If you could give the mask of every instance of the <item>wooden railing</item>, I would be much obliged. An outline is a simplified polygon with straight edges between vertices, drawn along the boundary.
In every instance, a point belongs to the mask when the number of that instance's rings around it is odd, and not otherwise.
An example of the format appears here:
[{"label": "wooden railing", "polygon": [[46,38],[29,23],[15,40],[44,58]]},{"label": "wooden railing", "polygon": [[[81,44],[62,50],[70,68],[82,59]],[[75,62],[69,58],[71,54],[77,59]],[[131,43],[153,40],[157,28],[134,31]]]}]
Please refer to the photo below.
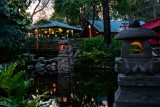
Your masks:
[{"label": "wooden railing", "polygon": [[[36,55],[37,56],[52,57],[58,55],[59,47],[58,41],[56,40],[54,41],[38,41],[40,42],[32,41],[28,42],[28,46],[27,48],[28,52],[29,52]],[[73,53],[74,55],[77,49],[77,46],[75,41],[71,41],[69,42],[72,47],[73,51]]]},{"label": "wooden railing", "polygon": [[58,41],[41,41],[37,42],[32,41],[28,42],[28,49],[31,50],[43,51],[47,50],[58,51]]}]

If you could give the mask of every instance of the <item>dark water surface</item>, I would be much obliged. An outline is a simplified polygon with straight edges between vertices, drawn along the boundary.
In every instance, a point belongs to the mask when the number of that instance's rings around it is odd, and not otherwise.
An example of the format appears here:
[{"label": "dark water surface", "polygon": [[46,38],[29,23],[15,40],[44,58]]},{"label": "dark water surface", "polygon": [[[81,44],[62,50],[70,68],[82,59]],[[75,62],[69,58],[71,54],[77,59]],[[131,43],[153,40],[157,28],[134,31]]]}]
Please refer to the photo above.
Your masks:
[{"label": "dark water surface", "polygon": [[[112,78],[110,74],[109,76],[105,71],[100,71],[96,72],[91,72],[79,74],[68,73],[58,74],[46,74],[42,75],[36,74],[31,89],[30,87],[29,95],[38,95],[42,94],[47,91],[49,96],[47,99],[56,99],[56,101],[59,105],[59,107],[107,107],[108,99],[107,98],[109,94],[107,94],[109,91],[111,97],[110,97],[113,101],[113,94],[115,90],[116,87],[114,78],[115,74]],[[112,100],[111,104],[113,102]]]}]

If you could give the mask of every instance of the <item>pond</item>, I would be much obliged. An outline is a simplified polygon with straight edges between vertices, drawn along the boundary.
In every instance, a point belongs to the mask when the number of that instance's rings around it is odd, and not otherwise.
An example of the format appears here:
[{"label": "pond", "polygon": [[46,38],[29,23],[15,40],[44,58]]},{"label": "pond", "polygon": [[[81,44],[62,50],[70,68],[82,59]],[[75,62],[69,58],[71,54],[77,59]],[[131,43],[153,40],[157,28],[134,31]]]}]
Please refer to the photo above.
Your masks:
[{"label": "pond", "polygon": [[34,95],[34,96],[42,94],[47,91],[49,96],[46,100],[53,99],[55,99],[56,102],[54,103],[57,103],[58,107],[112,107],[107,104],[110,103],[112,104],[114,100],[114,91],[115,91],[117,87],[116,86],[116,78],[117,74],[114,72],[107,72],[103,70],[98,70],[96,71],[84,71],[80,73],[64,73],[48,74],[42,75],[36,74],[31,88],[30,87],[29,96]]}]

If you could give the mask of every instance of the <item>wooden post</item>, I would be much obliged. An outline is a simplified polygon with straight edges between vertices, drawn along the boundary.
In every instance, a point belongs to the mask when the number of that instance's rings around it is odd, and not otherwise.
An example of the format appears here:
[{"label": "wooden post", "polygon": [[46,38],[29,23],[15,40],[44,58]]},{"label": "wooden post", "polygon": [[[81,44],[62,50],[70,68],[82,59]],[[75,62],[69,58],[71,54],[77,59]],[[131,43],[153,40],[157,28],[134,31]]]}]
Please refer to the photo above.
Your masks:
[{"label": "wooden post", "polygon": [[36,34],[36,49],[37,51],[39,47],[38,42],[38,37],[39,35],[38,28],[35,30]]},{"label": "wooden post", "polygon": [[91,26],[92,25],[88,25],[89,33],[89,38],[91,38],[92,37]]}]

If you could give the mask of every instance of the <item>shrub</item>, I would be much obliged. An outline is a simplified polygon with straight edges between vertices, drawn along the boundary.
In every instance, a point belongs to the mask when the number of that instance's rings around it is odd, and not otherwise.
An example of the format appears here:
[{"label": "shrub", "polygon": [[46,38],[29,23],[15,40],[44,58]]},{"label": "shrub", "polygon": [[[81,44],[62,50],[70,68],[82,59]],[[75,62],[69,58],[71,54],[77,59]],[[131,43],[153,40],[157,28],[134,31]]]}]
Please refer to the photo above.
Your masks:
[{"label": "shrub", "polygon": [[104,40],[102,36],[95,36],[97,37],[89,38],[84,39],[84,40],[80,45],[79,50],[81,51],[90,52],[94,49],[96,49],[100,51],[102,51],[106,49],[105,45],[104,44]]},{"label": "shrub", "polygon": [[[110,103],[112,103],[111,100],[114,100],[114,93],[117,88],[117,74],[113,69],[114,67],[115,57],[120,55],[120,50],[121,42],[113,40],[112,38],[112,42],[109,47],[106,47],[104,43],[104,40],[102,36],[98,36],[90,39],[86,39],[80,44],[79,53],[77,53],[73,66],[74,66],[74,73],[77,74],[77,86],[79,90],[74,94],[76,95],[80,95],[83,99],[83,93],[84,95],[86,94],[91,97],[96,98],[96,96],[106,96],[110,99]],[[102,69],[100,69],[105,67],[107,66],[112,69],[107,70]],[[73,99],[73,103],[74,101],[78,104],[78,100]]]},{"label": "shrub", "polygon": [[80,52],[77,54],[74,64],[74,68],[76,68],[74,69],[79,68],[77,69],[82,68],[86,65],[88,67],[92,66],[101,67],[108,66],[113,67],[114,65],[115,57],[120,55],[120,50],[121,42],[116,41],[113,39],[112,38],[112,42],[108,48],[105,46],[103,37],[102,36],[98,36],[96,37],[89,39],[85,39],[80,45],[80,49],[79,47]]}]

